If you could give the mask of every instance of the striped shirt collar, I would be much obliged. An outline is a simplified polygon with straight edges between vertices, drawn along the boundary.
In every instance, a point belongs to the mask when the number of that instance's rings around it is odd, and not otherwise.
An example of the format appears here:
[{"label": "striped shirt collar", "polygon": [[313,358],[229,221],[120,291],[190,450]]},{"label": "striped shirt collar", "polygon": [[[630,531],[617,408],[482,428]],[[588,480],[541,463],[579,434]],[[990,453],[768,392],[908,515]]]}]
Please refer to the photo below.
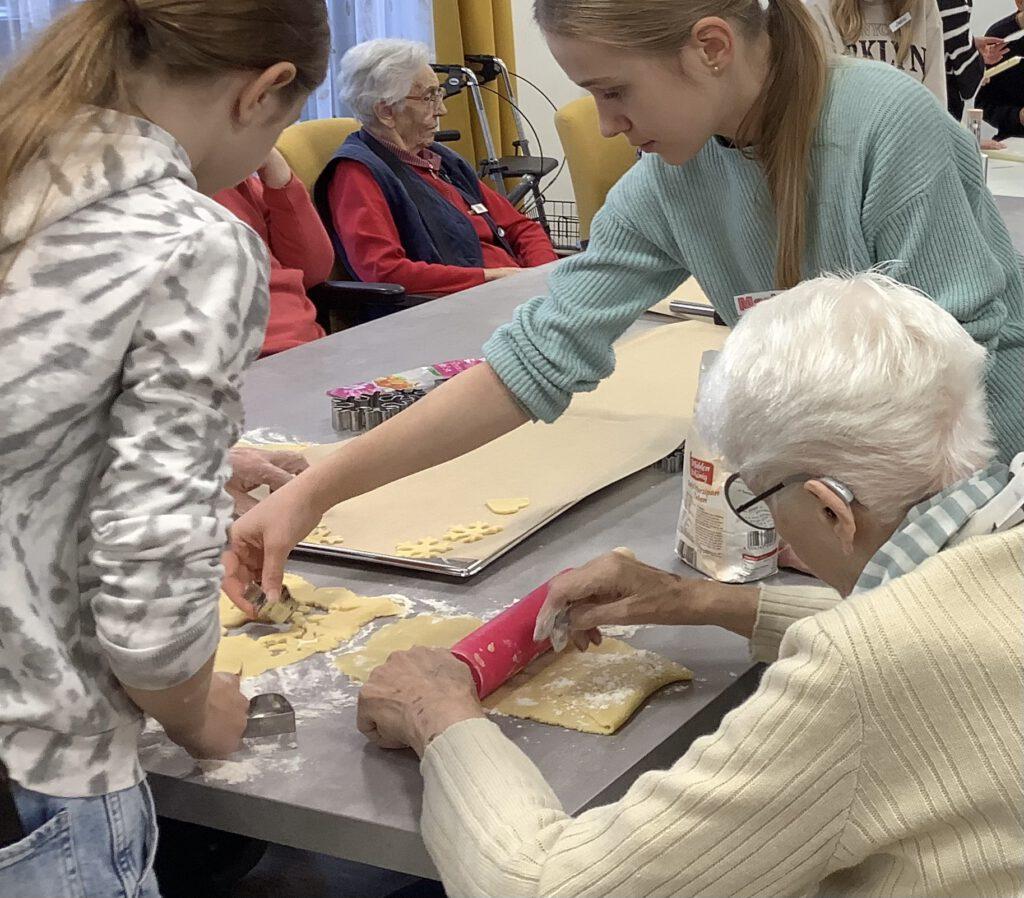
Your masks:
[{"label": "striped shirt collar", "polygon": [[937,554],[951,543],[972,517],[1006,487],[1010,481],[1010,470],[1005,464],[995,463],[912,507],[890,538],[869,561],[856,583],[853,592],[858,593],[873,589],[914,570],[928,558]]},{"label": "striped shirt collar", "polygon": [[424,148],[418,153],[414,153],[394,143],[376,135],[371,135],[381,144],[398,158],[402,162],[413,167],[428,170],[436,174],[440,173],[442,164],[442,156],[428,148]]}]

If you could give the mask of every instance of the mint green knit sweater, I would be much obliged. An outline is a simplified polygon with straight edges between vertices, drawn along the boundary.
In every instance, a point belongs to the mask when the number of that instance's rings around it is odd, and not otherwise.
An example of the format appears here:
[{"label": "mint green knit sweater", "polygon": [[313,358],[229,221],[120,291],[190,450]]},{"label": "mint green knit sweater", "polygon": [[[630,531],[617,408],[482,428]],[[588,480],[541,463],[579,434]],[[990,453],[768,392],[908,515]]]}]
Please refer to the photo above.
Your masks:
[{"label": "mint green knit sweater", "polygon": [[[894,262],[887,272],[929,294],[989,350],[988,399],[1002,461],[1024,449],[1024,294],[1019,259],[984,181],[979,155],[971,134],[957,124],[922,85],[886,64],[837,58],[831,65],[828,89],[812,154],[807,247],[803,263],[803,276],[863,270],[880,263]],[[549,422],[563,413],[573,393],[591,390],[614,369],[613,343],[642,312],[693,274],[728,324],[737,321],[735,296],[772,290],[777,229],[768,189],[759,164],[713,139],[687,165],[670,166],[654,155],[646,156],[614,187],[595,219],[589,249],[560,266],[550,278],[550,295],[527,300],[485,345],[485,354],[501,379],[535,417]]]}]

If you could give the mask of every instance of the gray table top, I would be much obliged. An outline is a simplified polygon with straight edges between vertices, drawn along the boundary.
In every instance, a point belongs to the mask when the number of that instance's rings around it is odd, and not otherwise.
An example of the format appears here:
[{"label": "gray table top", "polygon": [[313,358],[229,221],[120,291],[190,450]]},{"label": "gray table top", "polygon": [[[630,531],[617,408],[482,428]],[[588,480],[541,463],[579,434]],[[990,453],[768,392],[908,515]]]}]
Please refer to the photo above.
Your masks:
[{"label": "gray table top", "polygon": [[[142,754],[162,814],[298,847],[420,875],[436,875],[418,833],[422,781],[412,752],[385,752],[368,745],[354,727],[356,689],[320,655],[245,685],[284,691],[297,707],[299,749],[261,752],[241,761],[195,763],[157,732],[146,732]],[[505,717],[495,721],[537,764],[570,814],[618,796],[640,771],[671,763],[695,737],[714,728],[723,713],[747,696],[757,678],[743,639],[719,629],[646,627],[626,635],[630,642],[685,664],[695,672],[695,681],[659,692],[616,736],[594,736]],[[259,362],[249,374],[244,396],[248,428],[267,428],[309,441],[334,441],[325,391],[334,386],[450,358],[476,355],[492,329],[506,320],[517,302],[543,291],[548,268],[530,271],[355,328]],[[674,557],[673,547],[681,484],[678,478],[648,468],[588,498],[467,583],[392,570],[293,558],[288,567],[318,585],[345,585],[363,594],[400,593],[410,598],[419,612],[439,607],[481,614],[507,606],[565,567],[577,565],[619,545],[630,545],[644,561],[685,574],[691,572]],[[659,326],[659,319],[646,315],[632,331]]]}]

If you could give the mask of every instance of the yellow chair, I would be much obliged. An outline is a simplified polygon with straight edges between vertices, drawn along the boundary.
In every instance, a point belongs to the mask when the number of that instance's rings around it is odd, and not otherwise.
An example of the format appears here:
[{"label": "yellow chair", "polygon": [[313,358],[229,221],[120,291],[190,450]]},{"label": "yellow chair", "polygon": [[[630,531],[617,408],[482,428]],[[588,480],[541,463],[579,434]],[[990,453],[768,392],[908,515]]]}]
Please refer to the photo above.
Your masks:
[{"label": "yellow chair", "polygon": [[[317,321],[330,333],[428,301],[434,297],[407,295],[400,285],[347,280],[351,275],[336,261],[334,273],[336,277],[311,289],[309,295],[317,309]],[[343,141],[362,126],[357,120],[350,118],[334,118],[300,122],[284,130],[277,143],[277,147],[299,179],[311,192],[318,177]]]},{"label": "yellow chair", "polygon": [[592,97],[586,97],[571,102],[558,110],[553,118],[560,138],[572,181],[580,225],[580,239],[589,240],[592,219],[603,204],[608,191],[636,161],[636,151],[622,134],[608,140],[601,136],[596,104]]},{"label": "yellow chair", "polygon": [[277,147],[295,173],[308,189],[312,190],[316,180],[343,141],[362,126],[357,120],[350,118],[335,118],[300,122],[284,130],[277,143]]}]

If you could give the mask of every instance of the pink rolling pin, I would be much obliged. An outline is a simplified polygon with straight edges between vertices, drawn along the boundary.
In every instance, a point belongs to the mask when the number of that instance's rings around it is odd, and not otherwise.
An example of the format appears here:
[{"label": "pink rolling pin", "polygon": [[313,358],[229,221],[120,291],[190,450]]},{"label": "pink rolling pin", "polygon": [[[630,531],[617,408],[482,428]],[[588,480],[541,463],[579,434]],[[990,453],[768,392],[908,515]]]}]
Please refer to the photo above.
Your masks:
[{"label": "pink rolling pin", "polygon": [[476,685],[478,696],[483,699],[522,670],[533,660],[551,648],[550,639],[536,642],[533,637],[537,616],[548,594],[550,580],[471,633],[451,648],[453,655],[468,665]]}]

